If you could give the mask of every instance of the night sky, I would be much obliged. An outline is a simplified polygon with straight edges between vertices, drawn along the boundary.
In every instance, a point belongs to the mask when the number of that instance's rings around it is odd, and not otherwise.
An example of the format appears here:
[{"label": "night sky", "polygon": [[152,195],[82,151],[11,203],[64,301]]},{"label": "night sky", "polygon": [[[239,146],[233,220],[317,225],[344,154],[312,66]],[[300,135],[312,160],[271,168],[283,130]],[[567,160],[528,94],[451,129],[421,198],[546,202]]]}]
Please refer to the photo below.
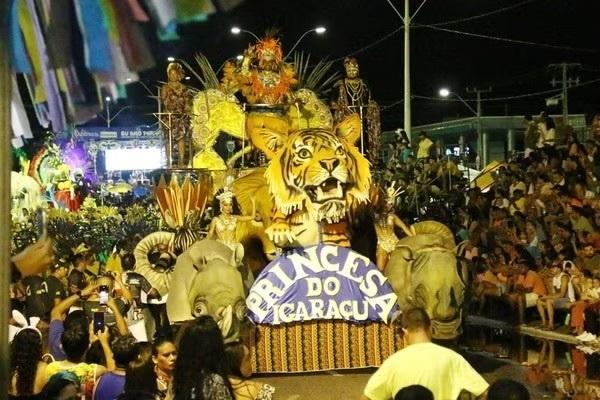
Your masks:
[{"label": "night sky", "polygon": [[[581,67],[571,71],[570,76],[584,82],[600,78],[600,0],[429,0],[414,19],[413,24],[427,25],[475,16],[514,5],[521,5],[510,10],[483,18],[438,27],[466,32],[573,48],[568,50],[501,42],[415,26],[412,30],[412,94],[436,99],[413,98],[413,125],[434,122],[450,118],[471,116],[470,111],[458,101],[437,101],[438,89],[445,85],[467,99],[474,97],[465,92],[465,87],[493,88],[493,92],[485,95],[493,98],[517,95],[553,89],[550,80],[561,75],[547,68],[548,64],[561,62],[580,63]],[[385,0],[248,0],[228,13],[212,15],[207,22],[180,26],[181,41],[163,43],[151,38],[159,60],[158,69],[141,74],[141,79],[152,87],[160,79],[165,79],[166,57],[170,55],[191,61],[194,53],[203,51],[217,68],[225,60],[241,53],[252,38],[247,35],[234,36],[228,31],[231,26],[236,25],[260,35],[272,27],[279,30],[285,54],[303,32],[318,25],[327,26],[327,33],[322,36],[309,34],[296,49],[312,54],[312,61],[324,57],[337,60],[336,68],[342,69],[341,58],[378,40],[402,26],[401,20]],[[360,63],[361,75],[370,84],[375,99],[385,108],[382,114],[383,129],[392,129],[402,126],[403,112],[403,50],[403,30],[398,31],[380,43],[354,55]],[[483,115],[537,113],[546,108],[544,99],[550,94],[514,100],[484,102]],[[600,82],[569,91],[570,112],[590,114],[600,110]],[[139,113],[150,113],[153,106],[139,83],[129,87],[130,98],[126,101]],[[130,123],[132,115],[125,112],[121,124]],[[403,11],[403,1],[391,0],[398,10]],[[413,13],[421,0],[410,0]],[[547,110],[559,114],[562,108],[558,105]],[[191,85],[200,86],[192,80]]]}]

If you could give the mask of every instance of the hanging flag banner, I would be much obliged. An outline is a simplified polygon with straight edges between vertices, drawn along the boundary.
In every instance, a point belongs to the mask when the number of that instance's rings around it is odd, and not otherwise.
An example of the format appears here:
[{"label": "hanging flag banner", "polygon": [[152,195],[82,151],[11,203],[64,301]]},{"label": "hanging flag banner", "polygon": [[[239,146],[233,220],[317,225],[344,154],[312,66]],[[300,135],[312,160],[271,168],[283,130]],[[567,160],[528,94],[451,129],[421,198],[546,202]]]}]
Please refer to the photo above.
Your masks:
[{"label": "hanging flag banner", "polygon": [[369,259],[349,249],[332,245],[319,244],[315,246],[290,251],[272,262],[262,271],[253,285],[246,300],[249,317],[255,323],[276,325],[284,323],[323,319],[328,320],[344,320],[356,322],[375,321],[389,322],[398,311],[397,298],[386,278]]}]

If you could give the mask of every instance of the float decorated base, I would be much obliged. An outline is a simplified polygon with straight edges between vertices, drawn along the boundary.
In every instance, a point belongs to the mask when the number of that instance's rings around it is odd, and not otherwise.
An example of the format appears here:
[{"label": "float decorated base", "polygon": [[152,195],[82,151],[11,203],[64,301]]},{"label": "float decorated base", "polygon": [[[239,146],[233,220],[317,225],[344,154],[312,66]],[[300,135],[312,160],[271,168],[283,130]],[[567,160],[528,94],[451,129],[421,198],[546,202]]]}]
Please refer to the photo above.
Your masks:
[{"label": "float decorated base", "polygon": [[402,342],[393,324],[389,325],[379,322],[356,323],[338,320],[318,320],[278,325],[258,325],[250,337],[250,348],[252,365],[255,373],[275,373],[310,372],[327,370],[377,367],[388,357],[402,348]]},{"label": "float decorated base", "polygon": [[263,270],[254,283],[246,300],[250,319],[256,326],[248,340],[254,371],[260,373],[278,373],[302,372],[373,367],[379,366],[386,358],[402,347],[400,340],[391,321],[393,315],[397,313],[396,297],[385,277],[369,259],[347,248],[323,244],[296,249],[283,255],[272,262]]}]

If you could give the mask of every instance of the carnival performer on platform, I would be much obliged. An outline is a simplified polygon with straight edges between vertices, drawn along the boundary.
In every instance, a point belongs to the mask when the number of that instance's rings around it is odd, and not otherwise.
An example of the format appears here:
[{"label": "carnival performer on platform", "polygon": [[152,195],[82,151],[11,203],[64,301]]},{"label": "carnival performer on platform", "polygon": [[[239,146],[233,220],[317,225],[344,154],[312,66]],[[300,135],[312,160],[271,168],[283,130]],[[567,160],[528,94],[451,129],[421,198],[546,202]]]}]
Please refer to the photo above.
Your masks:
[{"label": "carnival performer on platform", "polygon": [[179,167],[186,166],[187,143],[190,129],[191,110],[193,97],[192,91],[185,85],[181,82],[185,76],[182,65],[176,62],[171,62],[167,68],[168,82],[160,87],[160,99],[164,107],[165,112],[170,113],[166,122],[168,127],[169,135],[166,141],[168,160],[171,167],[173,162],[173,150],[176,146],[178,154],[177,157]]},{"label": "carnival performer on platform", "polygon": [[371,92],[367,84],[359,75],[359,65],[355,58],[344,58],[344,63],[345,77],[341,79],[334,84],[334,97],[331,102],[331,107],[334,113],[334,119],[338,122],[344,119],[349,114],[356,113],[360,115],[362,126],[360,149],[367,157],[372,164],[376,164],[379,156],[380,136],[380,112],[378,104],[372,99]]},{"label": "carnival performer on platform", "polygon": [[234,196],[232,191],[226,187],[223,192],[216,197],[219,203],[220,214],[213,218],[209,227],[208,238],[218,240],[235,251],[240,251],[243,256],[243,246],[237,241],[236,234],[236,230],[238,222],[246,222],[254,220],[256,216],[256,206],[255,199],[252,199],[253,210],[251,216],[246,216],[233,214],[234,210]]},{"label": "carnival performer on platform", "polygon": [[395,202],[396,198],[400,192],[400,188],[395,188],[395,181],[386,189],[387,197],[381,211],[376,214],[376,219],[375,228],[377,236],[377,240],[376,259],[378,268],[383,271],[387,265],[391,252],[395,250],[399,240],[394,231],[394,227],[398,227],[408,234],[410,230],[400,218],[395,213]]}]

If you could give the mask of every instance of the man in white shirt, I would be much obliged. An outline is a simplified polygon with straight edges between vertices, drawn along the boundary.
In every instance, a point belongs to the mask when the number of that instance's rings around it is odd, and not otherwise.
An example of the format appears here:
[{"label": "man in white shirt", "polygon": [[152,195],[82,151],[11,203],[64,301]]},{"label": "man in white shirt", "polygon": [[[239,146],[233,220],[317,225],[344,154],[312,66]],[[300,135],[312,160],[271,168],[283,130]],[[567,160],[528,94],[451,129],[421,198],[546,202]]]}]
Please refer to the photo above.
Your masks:
[{"label": "man in white shirt", "polygon": [[431,321],[426,312],[420,308],[416,308],[404,312],[402,318],[402,328],[406,347],[389,357],[380,367],[369,380],[363,392],[362,400],[391,400],[399,390],[410,385],[421,385],[431,390],[436,400],[453,400],[457,399],[461,391],[465,390],[476,396],[480,396],[486,392],[489,385],[471,366],[462,356],[451,350],[431,342]]}]

